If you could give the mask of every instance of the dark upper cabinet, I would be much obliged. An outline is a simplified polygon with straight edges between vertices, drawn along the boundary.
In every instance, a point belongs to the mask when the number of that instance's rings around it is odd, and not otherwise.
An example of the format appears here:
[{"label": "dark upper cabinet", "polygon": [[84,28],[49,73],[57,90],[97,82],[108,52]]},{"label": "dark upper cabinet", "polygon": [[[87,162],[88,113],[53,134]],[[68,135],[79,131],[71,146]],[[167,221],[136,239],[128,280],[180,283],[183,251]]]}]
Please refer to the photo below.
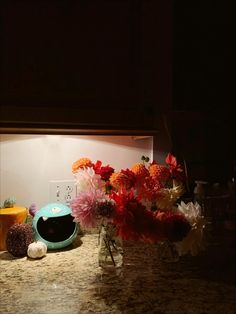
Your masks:
[{"label": "dark upper cabinet", "polygon": [[1,43],[0,91],[1,127],[54,127],[95,128],[155,130],[158,114],[169,109],[171,98],[171,2],[158,0],[140,1],[128,0],[120,1],[116,0],[32,1],[20,1],[2,0],[0,13],[1,21],[0,29]]},{"label": "dark upper cabinet", "polygon": [[222,110],[222,106],[226,110],[230,110],[234,109],[236,99],[235,96],[235,80],[231,78],[235,77],[235,44],[233,39],[235,36],[236,22],[235,18],[236,2],[232,0],[228,0],[223,2],[217,1],[199,1],[179,0],[174,2],[173,13],[174,17],[173,34],[174,59],[173,76],[173,107],[175,110],[202,111],[211,111]]}]

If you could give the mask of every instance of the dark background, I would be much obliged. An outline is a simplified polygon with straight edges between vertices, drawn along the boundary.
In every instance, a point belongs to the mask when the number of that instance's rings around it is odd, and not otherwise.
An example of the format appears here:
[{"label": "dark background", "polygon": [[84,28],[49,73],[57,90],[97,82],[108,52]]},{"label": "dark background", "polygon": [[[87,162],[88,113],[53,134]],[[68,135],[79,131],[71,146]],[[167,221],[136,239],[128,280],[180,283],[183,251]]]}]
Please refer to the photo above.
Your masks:
[{"label": "dark background", "polygon": [[174,25],[173,29],[174,49],[173,76],[173,104],[172,108],[175,113],[173,120],[173,140],[176,152],[186,156],[193,177],[198,177],[214,182],[226,182],[230,177],[235,176],[236,153],[235,144],[236,129],[235,124],[235,106],[236,102],[235,91],[235,31],[236,27],[235,20],[236,4],[232,1],[181,1],[174,1]]},{"label": "dark background", "polygon": [[174,45],[175,49],[174,58],[174,108],[181,110],[201,110],[205,111],[216,110],[226,111],[232,109],[235,104],[235,47],[235,14],[236,6],[234,1],[186,1],[181,0],[174,2]]}]

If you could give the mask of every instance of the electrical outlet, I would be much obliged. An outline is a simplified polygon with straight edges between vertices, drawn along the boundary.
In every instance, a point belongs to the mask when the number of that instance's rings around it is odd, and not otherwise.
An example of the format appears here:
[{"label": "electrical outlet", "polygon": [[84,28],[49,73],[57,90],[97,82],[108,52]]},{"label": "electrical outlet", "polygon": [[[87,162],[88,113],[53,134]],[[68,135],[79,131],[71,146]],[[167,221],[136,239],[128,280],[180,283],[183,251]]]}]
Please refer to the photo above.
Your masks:
[{"label": "electrical outlet", "polygon": [[49,201],[53,203],[54,202],[58,202],[63,204],[69,206],[71,201],[76,197],[76,186],[74,181],[72,180],[52,180],[50,181],[49,182]]}]

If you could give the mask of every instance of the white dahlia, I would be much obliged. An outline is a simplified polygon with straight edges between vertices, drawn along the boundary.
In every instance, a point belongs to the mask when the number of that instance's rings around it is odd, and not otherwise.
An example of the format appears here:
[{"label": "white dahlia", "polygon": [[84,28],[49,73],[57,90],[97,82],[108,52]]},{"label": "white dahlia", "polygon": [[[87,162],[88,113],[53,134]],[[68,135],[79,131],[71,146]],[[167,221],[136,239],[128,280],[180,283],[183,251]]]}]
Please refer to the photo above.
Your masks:
[{"label": "white dahlia", "polygon": [[80,168],[76,174],[75,172],[75,183],[77,187],[77,193],[86,192],[93,190],[105,190],[105,182],[102,180],[100,175],[96,174],[93,168]]}]

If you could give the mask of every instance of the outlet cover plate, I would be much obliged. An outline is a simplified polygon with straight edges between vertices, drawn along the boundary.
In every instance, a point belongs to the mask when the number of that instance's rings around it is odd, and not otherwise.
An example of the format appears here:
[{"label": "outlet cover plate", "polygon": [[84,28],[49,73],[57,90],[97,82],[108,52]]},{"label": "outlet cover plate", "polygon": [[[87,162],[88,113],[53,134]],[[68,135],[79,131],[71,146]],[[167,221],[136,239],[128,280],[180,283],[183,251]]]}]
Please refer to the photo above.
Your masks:
[{"label": "outlet cover plate", "polygon": [[54,203],[54,202],[58,202],[68,206],[70,206],[70,202],[76,197],[76,188],[75,181],[73,180],[50,180],[49,183],[49,202]]}]

